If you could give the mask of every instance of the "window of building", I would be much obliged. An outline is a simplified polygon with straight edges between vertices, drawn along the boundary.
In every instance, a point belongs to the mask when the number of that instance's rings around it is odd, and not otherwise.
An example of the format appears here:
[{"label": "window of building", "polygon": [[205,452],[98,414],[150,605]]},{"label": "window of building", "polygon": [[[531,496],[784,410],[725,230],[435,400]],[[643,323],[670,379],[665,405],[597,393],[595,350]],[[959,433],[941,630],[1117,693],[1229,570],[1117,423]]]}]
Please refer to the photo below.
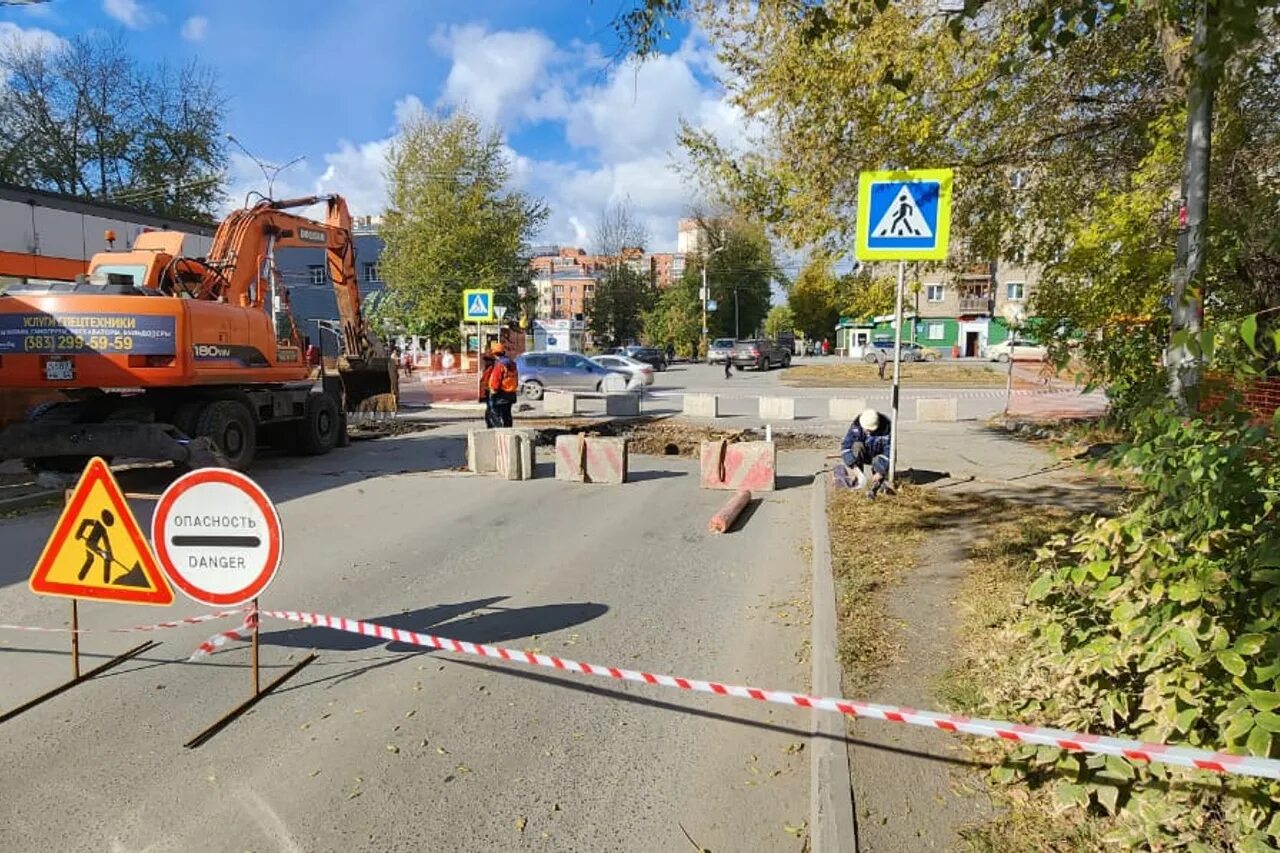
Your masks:
[{"label": "window of building", "polygon": [[928,323],[926,327],[926,337],[930,340],[942,340],[945,336],[945,324],[938,322]]},{"label": "window of building", "polygon": [[928,284],[926,287],[926,297],[928,302],[935,303],[942,302],[944,298],[944,285],[938,284]]},{"label": "window of building", "polygon": [[554,285],[554,295],[558,298],[562,298],[564,293],[564,285]]},{"label": "window of building", "polygon": [[1021,301],[1025,299],[1025,282],[1011,282],[1006,283],[1006,295],[1008,300],[1013,301]]},{"label": "window of building", "polygon": [[382,281],[380,273],[378,262],[365,262],[363,265],[363,273],[364,281],[369,282],[378,282]]},{"label": "window of building", "polygon": [[327,283],[327,275],[324,265],[308,265],[308,270],[309,280],[312,285],[323,285]]}]

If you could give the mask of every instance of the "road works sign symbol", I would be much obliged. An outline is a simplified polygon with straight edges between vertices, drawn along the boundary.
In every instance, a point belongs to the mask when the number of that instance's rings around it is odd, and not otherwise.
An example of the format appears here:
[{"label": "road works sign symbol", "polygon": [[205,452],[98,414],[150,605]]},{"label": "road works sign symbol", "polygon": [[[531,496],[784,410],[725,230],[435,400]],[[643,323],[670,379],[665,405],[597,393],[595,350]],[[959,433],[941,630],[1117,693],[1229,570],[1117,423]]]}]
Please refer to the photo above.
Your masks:
[{"label": "road works sign symbol", "polygon": [[463,299],[464,307],[464,320],[472,322],[482,321],[489,322],[494,319],[493,308],[493,289],[469,289],[464,291]]},{"label": "road works sign symbol", "polygon": [[47,544],[29,580],[29,589],[39,594],[136,604],[170,605],[174,597],[121,490],[104,460],[95,457],[88,463]]},{"label": "road works sign symbol", "polygon": [[860,174],[857,219],[857,258],[863,261],[888,260],[941,260],[947,257],[953,175],[951,169],[885,172],[864,172]]},{"label": "road works sign symbol", "polygon": [[231,469],[214,468],[196,470],[176,480],[160,497],[152,522],[152,536],[158,559],[173,584],[188,597],[200,603],[219,606],[234,606],[254,599],[270,584],[279,566],[282,550],[281,523],[273,505],[261,488],[249,478]]}]

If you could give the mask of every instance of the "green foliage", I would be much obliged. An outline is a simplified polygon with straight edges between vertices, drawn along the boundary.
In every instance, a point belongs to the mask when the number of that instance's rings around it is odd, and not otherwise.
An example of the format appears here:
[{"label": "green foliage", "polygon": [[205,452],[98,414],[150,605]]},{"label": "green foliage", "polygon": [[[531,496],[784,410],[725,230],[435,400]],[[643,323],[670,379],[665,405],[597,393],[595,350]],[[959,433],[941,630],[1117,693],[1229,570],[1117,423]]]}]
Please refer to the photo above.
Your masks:
[{"label": "green foliage", "polygon": [[[706,260],[708,285],[711,299],[717,303],[717,309],[708,313],[708,327],[712,338],[734,336],[736,325],[745,338],[760,329],[771,306],[772,282],[780,278],[769,239],[763,227],[747,219],[729,217],[707,222],[711,243],[711,251]],[[694,262],[688,262],[686,275],[699,275],[700,271]],[[735,325],[735,292],[737,320]]]},{"label": "green foliage", "polygon": [[389,205],[382,232],[386,245],[379,263],[388,287],[388,309],[399,326],[432,336],[439,344],[456,344],[462,315],[462,290],[469,288],[494,288],[496,302],[513,309],[519,301],[518,287],[529,285],[529,268],[523,258],[528,242],[548,216],[544,203],[507,187],[511,167],[500,135],[461,108],[446,116],[419,112],[405,118],[388,156]]},{"label": "green foliage", "polygon": [[696,273],[686,272],[683,278],[659,292],[654,308],[646,314],[643,319],[646,339],[652,344],[662,346],[671,343],[682,357],[697,357],[701,329],[701,305],[698,295],[700,283]]},{"label": "green foliage", "polygon": [[597,284],[593,294],[584,306],[588,327],[600,346],[616,346],[638,341],[642,327],[642,316],[653,308],[656,298],[655,290],[649,278],[624,264],[618,263],[608,268]]},{"label": "green foliage", "polygon": [[[1250,426],[1246,416],[1229,409],[1191,420],[1157,407],[1136,418],[1136,433],[1119,460],[1134,472],[1144,491],[1115,517],[1086,520],[1071,537],[1058,537],[1040,552],[1021,628],[1027,644],[1023,670],[1006,699],[1005,713],[1070,729],[1103,731],[1150,741],[1175,741],[1199,748],[1280,757],[1280,716],[1280,532],[1273,521],[1280,504],[1280,438],[1273,426]],[[1184,774],[1155,766],[1139,768],[1111,758],[1066,756],[1054,750],[1027,748],[1015,753],[996,779],[1028,778],[1037,783],[1053,780],[1063,805],[1094,806],[1120,815],[1113,843],[1156,848],[1219,836],[1223,847],[1263,849],[1280,839],[1268,825],[1280,803],[1280,783],[1248,779],[1206,780],[1202,787],[1176,784]]]},{"label": "green foliage", "polygon": [[894,311],[896,280],[893,276],[885,275],[876,276],[864,268],[858,272],[842,276],[837,283],[838,299],[841,315],[856,319],[867,319],[888,314]]},{"label": "green foliage", "polygon": [[775,305],[766,317],[764,327],[766,336],[775,340],[787,333],[793,333],[797,326],[794,316],[790,308],[784,305]]},{"label": "green foliage", "polygon": [[820,256],[809,261],[801,271],[791,288],[788,303],[796,325],[808,338],[821,340],[832,335],[834,326],[839,318],[839,307],[837,303],[836,282],[832,274],[830,260]]}]

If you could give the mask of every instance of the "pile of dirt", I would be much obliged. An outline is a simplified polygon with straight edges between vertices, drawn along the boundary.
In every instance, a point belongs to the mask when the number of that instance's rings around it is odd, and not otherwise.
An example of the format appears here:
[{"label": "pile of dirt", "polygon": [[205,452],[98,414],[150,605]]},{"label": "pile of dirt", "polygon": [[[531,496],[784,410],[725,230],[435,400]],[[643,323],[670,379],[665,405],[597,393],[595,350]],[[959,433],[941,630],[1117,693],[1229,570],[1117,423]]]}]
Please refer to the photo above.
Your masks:
[{"label": "pile of dirt", "polygon": [[[630,452],[643,455],[698,458],[702,441],[728,440],[732,442],[764,440],[764,431],[755,429],[728,429],[688,424],[666,420],[654,421],[602,422],[573,419],[538,428],[538,445],[553,446],[557,436],[579,434],[628,438]],[[814,449],[827,449],[837,445],[837,441],[829,436],[800,433],[785,433],[774,429],[772,436],[779,450]]]},{"label": "pile of dirt", "polygon": [[435,428],[438,424],[404,420],[396,418],[358,418],[348,422],[348,436],[351,441],[358,441],[378,439],[422,432]]}]

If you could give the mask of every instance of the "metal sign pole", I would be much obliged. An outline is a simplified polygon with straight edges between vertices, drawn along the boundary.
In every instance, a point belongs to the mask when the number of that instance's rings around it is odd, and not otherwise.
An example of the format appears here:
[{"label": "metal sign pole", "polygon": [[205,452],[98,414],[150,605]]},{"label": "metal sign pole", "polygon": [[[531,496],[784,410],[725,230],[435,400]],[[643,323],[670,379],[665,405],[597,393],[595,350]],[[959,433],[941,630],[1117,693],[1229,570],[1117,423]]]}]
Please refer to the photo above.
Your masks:
[{"label": "metal sign pole", "polygon": [[888,480],[890,487],[895,487],[898,451],[899,419],[900,371],[902,334],[904,285],[906,261],[899,261],[896,295],[892,392],[891,439]]},{"label": "metal sign pole", "polygon": [[79,679],[80,675],[79,650],[78,603],[77,599],[71,598],[71,653],[73,673],[73,679]]},{"label": "metal sign pole", "polygon": [[259,646],[259,626],[260,620],[259,615],[258,600],[255,596],[252,602],[252,616],[253,622],[251,644],[251,666],[253,690],[253,696],[259,695],[260,691]]}]

